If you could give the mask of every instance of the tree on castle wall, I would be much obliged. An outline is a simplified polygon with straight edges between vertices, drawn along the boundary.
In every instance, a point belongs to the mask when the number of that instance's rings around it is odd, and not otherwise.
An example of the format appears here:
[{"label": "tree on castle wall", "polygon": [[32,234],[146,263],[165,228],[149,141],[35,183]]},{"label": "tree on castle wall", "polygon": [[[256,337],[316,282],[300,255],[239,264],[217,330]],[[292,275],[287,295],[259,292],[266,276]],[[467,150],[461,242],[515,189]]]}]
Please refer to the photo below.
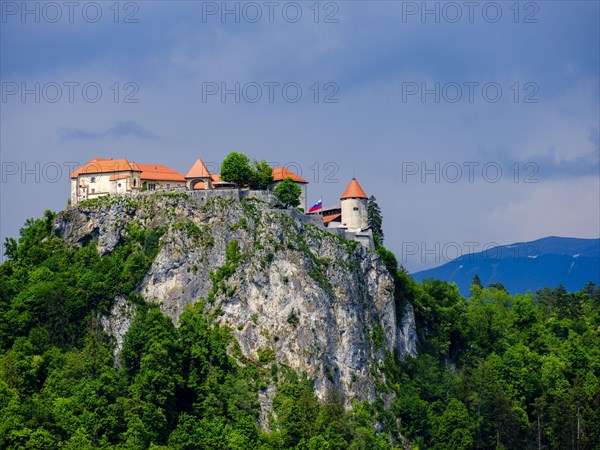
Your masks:
[{"label": "tree on castle wall", "polygon": [[237,152],[230,152],[224,160],[221,167],[221,180],[234,183],[240,188],[245,187],[250,187],[251,189],[264,190],[273,182],[273,178],[272,169],[265,160],[259,161],[255,159],[251,165],[249,159],[245,154]]},{"label": "tree on castle wall", "polygon": [[283,204],[286,208],[290,206],[295,207],[300,204],[300,196],[302,192],[301,188],[293,181],[291,177],[287,177],[282,181],[275,187],[274,192],[279,201]]},{"label": "tree on castle wall", "polygon": [[367,206],[368,224],[371,228],[376,245],[380,245],[383,244],[384,238],[384,234],[382,228],[382,217],[381,210],[377,203],[375,196],[370,196],[368,200]]},{"label": "tree on castle wall", "polygon": [[259,161],[255,160],[253,162],[254,167],[252,171],[252,175],[250,183],[251,189],[266,190],[273,181],[274,180],[271,166],[264,160]]},{"label": "tree on castle wall", "polygon": [[249,185],[253,175],[253,170],[250,165],[249,158],[242,153],[236,152],[230,152],[223,161],[221,168],[221,180],[234,183],[239,187],[244,187]]}]

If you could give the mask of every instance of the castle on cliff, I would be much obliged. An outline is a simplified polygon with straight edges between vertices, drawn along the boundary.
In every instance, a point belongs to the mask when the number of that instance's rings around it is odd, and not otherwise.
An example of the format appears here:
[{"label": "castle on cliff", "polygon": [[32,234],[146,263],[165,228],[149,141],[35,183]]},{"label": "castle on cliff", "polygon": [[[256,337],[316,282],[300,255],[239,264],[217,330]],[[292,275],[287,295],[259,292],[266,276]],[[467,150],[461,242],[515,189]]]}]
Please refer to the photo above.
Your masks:
[{"label": "castle on cliff", "polygon": [[[177,190],[185,191],[235,189],[235,184],[222,180],[219,174],[212,174],[201,159],[197,159],[185,175],[166,166],[155,164],[141,164],[122,159],[113,159],[95,158],[71,173],[71,205],[75,206],[82,201],[109,195],[134,195],[142,191]],[[334,234],[358,241],[369,248],[373,247],[372,233],[368,224],[367,203],[368,198],[357,180],[353,178],[340,198],[340,205],[323,208],[319,201],[308,214]],[[269,186],[270,191],[286,178],[290,178],[301,188],[300,205],[303,211],[307,211],[307,186],[309,182],[285,167],[275,167],[273,171],[273,181]]]}]

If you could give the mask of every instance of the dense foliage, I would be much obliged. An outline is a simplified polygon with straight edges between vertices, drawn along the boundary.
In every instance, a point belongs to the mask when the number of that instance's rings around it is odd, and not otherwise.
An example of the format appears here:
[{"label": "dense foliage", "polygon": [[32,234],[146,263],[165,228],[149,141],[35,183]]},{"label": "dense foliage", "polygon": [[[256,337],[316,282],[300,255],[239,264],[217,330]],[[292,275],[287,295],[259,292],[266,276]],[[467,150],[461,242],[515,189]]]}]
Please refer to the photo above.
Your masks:
[{"label": "dense foliage", "polygon": [[398,272],[399,289],[414,305],[419,334],[420,356],[400,364],[400,371],[388,371],[398,394],[393,405],[394,414],[401,420],[401,430],[408,438],[426,448],[508,448],[592,449],[600,446],[600,289],[590,283],[577,293],[568,293],[561,287],[512,296],[499,285],[485,289],[473,283],[469,300],[460,297],[456,285],[427,279],[420,286],[404,273]]},{"label": "dense foliage", "polygon": [[237,152],[231,152],[224,159],[221,166],[221,178],[225,181],[234,183],[239,187],[243,187],[248,185],[252,177],[252,169],[249,158],[244,154]]},{"label": "dense foliage", "polygon": [[278,200],[286,207],[295,207],[300,205],[300,196],[302,192],[301,188],[293,181],[291,177],[288,177],[283,180],[275,187],[274,192]]},{"label": "dense foliage", "polygon": [[253,169],[252,176],[250,182],[250,188],[260,190],[266,190],[269,186],[274,180],[273,174],[273,170],[269,164],[264,160],[259,161],[255,160],[253,163]]},{"label": "dense foliage", "polygon": [[[0,268],[0,448],[63,449],[120,448],[225,449],[397,449],[410,442],[414,447],[443,449],[498,448],[592,449],[600,446],[600,290],[591,284],[575,294],[559,288],[512,296],[498,285],[486,288],[474,283],[469,300],[460,296],[455,285],[431,280],[418,284],[400,269],[395,276],[398,309],[410,301],[415,307],[420,355],[398,363],[391,355],[382,366],[378,388],[383,395],[372,404],[357,403],[347,412],[335,395],[323,402],[316,401],[311,380],[276,363],[271,356],[252,361],[245,358],[228,328],[216,325],[200,301],[181,314],[178,326],[133,293],[158,251],[162,229],[147,230],[131,225],[113,252],[100,258],[93,244],[70,248],[53,235],[54,214],[47,212],[42,220],[28,220],[19,240],[6,242],[8,260]],[[114,368],[114,344],[102,330],[101,319],[119,295],[127,298],[137,309],[120,356],[121,368]],[[259,428],[260,402],[269,396],[270,386],[276,386],[271,417],[262,419],[270,429]],[[227,267],[236,268],[238,251],[236,240],[227,247]],[[382,247],[378,249],[389,269],[395,270],[396,260]]]},{"label": "dense foliage", "polygon": [[273,182],[273,178],[272,169],[266,161],[262,160],[261,161],[255,160],[251,164],[249,159],[245,154],[237,152],[231,152],[226,157],[222,163],[221,170],[221,178],[225,181],[234,183],[239,187],[250,187],[251,189],[264,190]]}]

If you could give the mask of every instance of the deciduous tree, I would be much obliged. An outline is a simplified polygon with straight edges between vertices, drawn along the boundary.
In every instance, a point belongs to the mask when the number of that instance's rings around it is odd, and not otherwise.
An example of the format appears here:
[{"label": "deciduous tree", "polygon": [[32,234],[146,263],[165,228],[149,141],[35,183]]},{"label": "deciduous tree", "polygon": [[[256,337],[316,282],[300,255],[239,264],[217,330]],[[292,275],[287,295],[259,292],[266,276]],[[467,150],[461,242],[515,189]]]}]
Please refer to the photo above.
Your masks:
[{"label": "deciduous tree", "polygon": [[293,181],[290,176],[282,181],[275,187],[274,192],[279,201],[286,207],[297,207],[300,203],[300,196],[302,192],[301,188]]}]

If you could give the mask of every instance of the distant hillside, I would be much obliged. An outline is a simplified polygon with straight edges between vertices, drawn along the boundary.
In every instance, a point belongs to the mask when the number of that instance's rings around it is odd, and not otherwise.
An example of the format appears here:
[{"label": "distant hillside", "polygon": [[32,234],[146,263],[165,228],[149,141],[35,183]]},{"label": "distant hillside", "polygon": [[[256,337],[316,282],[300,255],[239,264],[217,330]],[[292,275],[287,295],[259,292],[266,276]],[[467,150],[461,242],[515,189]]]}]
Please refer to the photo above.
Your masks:
[{"label": "distant hillside", "polygon": [[579,290],[590,280],[597,284],[600,284],[600,239],[590,239],[568,238],[551,236],[534,241],[495,247],[483,252],[464,255],[436,268],[415,273],[413,277],[419,281],[430,278],[452,282],[456,282],[462,295],[467,297],[474,274],[478,274],[484,287],[493,282],[501,282],[511,294],[547,287],[553,288],[561,284],[569,291]]}]

